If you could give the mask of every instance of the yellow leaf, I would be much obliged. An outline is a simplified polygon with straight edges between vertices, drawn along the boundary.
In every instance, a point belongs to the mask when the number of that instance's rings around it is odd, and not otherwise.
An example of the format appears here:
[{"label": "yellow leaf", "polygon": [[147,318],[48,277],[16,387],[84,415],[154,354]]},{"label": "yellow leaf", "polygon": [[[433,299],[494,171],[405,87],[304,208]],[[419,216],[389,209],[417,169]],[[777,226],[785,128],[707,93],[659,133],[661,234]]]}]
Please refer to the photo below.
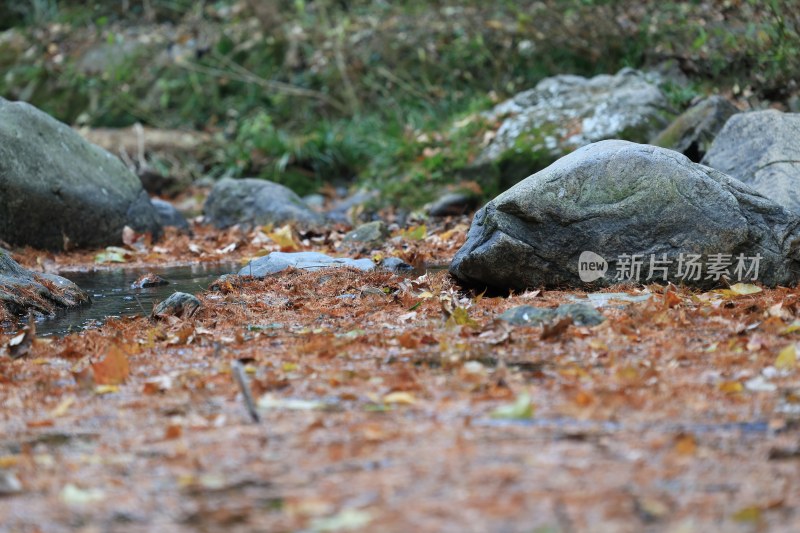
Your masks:
[{"label": "yellow leaf", "polygon": [[411,405],[417,402],[416,401],[415,397],[410,393],[402,391],[398,391],[387,394],[383,398],[383,402],[387,404],[400,404]]},{"label": "yellow leaf", "polygon": [[15,466],[19,463],[20,459],[20,455],[4,455],[0,457],[0,469],[4,469],[9,468]]},{"label": "yellow leaf", "polygon": [[287,224],[271,232],[267,232],[267,236],[277,244],[279,245],[282,251],[293,251],[299,249],[299,244],[295,241],[293,231],[290,225]]},{"label": "yellow leaf", "polygon": [[61,401],[57,407],[53,409],[50,413],[50,418],[55,418],[63,416],[68,410],[75,401],[76,398],[73,396],[69,396]]},{"label": "yellow leaf", "polygon": [[492,418],[509,419],[529,419],[533,417],[534,409],[530,396],[526,392],[518,395],[514,403],[503,405],[495,409],[491,414]]},{"label": "yellow leaf", "polygon": [[762,289],[756,285],[743,283],[736,283],[730,287],[730,291],[737,295],[748,295],[757,293],[762,292]]},{"label": "yellow leaf", "polygon": [[115,385],[99,385],[95,387],[95,394],[102,395],[111,393],[115,393],[119,391],[119,387]]},{"label": "yellow leaf", "polygon": [[720,391],[729,394],[734,394],[742,392],[744,389],[743,385],[737,381],[726,381],[719,383],[718,387]]},{"label": "yellow leaf", "polygon": [[427,235],[427,229],[425,225],[414,226],[409,228],[401,231],[401,236],[408,240],[419,241],[424,239]]},{"label": "yellow leaf", "polygon": [[456,307],[452,312],[450,316],[447,321],[447,325],[450,326],[458,325],[461,326],[469,326],[476,327],[478,326],[477,322],[470,318],[466,309],[462,307]]},{"label": "yellow leaf", "polygon": [[758,522],[761,518],[761,510],[756,506],[749,506],[741,509],[737,512],[731,517],[734,521],[741,522]]},{"label": "yellow leaf", "polygon": [[793,369],[796,367],[797,361],[796,345],[794,343],[783,348],[775,360],[774,365],[777,369],[786,370]]},{"label": "yellow leaf", "polygon": [[788,335],[795,332],[800,331],[800,321],[796,320],[793,322],[780,332],[780,335]]}]

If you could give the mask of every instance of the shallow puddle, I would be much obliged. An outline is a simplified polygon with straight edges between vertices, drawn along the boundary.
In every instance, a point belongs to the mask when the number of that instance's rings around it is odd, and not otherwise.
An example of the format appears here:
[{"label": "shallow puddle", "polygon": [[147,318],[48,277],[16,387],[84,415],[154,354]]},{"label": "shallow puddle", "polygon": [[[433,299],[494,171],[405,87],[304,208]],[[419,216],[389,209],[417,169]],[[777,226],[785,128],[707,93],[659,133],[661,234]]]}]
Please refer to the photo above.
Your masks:
[{"label": "shallow puddle", "polygon": [[[155,303],[178,291],[194,294],[207,289],[209,285],[221,275],[235,272],[238,268],[236,263],[200,263],[175,267],[140,269],[121,268],[112,270],[101,270],[85,272],[63,272],[59,274],[72,281],[91,295],[92,301],[90,305],[72,309],[57,311],[53,317],[36,320],[37,336],[59,336],[101,325],[107,318],[138,315],[149,315]],[[141,276],[150,272],[155,273],[171,283],[167,285],[141,289],[132,289],[131,284]],[[6,332],[14,332],[17,328],[11,325]]]}]

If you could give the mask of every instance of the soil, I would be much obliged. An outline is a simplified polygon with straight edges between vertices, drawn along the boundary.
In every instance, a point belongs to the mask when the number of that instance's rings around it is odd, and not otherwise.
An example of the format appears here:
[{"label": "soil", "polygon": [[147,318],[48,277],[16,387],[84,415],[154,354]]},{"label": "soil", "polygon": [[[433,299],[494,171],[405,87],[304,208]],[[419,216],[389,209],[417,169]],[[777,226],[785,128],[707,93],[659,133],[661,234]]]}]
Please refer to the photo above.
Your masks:
[{"label": "soil", "polygon": [[[578,291],[541,291],[489,296],[460,287],[444,270],[409,276],[341,269],[310,272],[292,270],[261,280],[229,276],[198,295],[203,305],[189,318],[143,316],[111,320],[99,328],[58,338],[38,338],[27,332],[28,351],[21,358],[0,357],[0,531],[455,531],[800,531],[800,429],[800,383],[797,377],[798,289],[737,289],[698,293],[670,286],[622,287],[630,295],[653,294],[644,302],[612,301],[601,309],[607,321],[593,328],[564,324],[514,328],[495,318],[514,305],[554,306],[584,295]],[[344,227],[319,235],[274,230],[220,231],[193,224],[193,237],[173,232],[158,244],[128,234],[124,264],[101,268],[153,268],[196,261],[239,261],[273,250],[310,250],[364,257],[396,255],[417,266],[447,262],[464,241],[469,218],[463,216],[396,234],[379,250],[349,251],[341,247]],[[99,250],[58,254],[20,249],[14,256],[26,267],[50,271],[96,268]],[[256,412],[251,415],[237,373],[251,393]],[[7,347],[16,334],[0,336],[0,346]]]}]

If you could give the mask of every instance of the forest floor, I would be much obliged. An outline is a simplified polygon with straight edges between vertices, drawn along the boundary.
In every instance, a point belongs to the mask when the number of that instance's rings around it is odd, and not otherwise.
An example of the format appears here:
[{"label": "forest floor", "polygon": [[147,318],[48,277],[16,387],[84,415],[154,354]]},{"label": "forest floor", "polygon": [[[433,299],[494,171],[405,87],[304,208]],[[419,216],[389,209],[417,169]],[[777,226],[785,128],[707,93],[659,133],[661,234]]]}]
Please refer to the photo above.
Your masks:
[{"label": "forest floor", "polygon": [[[514,328],[496,317],[515,305],[554,306],[584,295],[578,291],[536,291],[500,296],[479,295],[460,286],[442,269],[412,275],[344,270],[292,271],[260,280],[233,277],[198,295],[203,305],[192,318],[156,320],[146,316],[110,320],[102,327],[58,338],[24,338],[22,358],[0,357],[0,531],[253,531],[724,531],[800,530],[800,429],[800,382],[797,377],[798,289],[777,288],[744,295],[732,290],[703,293],[663,286],[623,287],[631,295],[653,294],[646,302],[613,301],[601,309],[607,321],[593,328],[565,324]],[[213,230],[195,224],[193,237],[172,233],[155,245],[142,241],[129,243],[126,268],[224,259],[243,262],[264,251],[302,249],[342,254],[340,230],[321,235]],[[469,219],[463,216],[399,233],[379,250],[416,264],[447,263],[464,240]],[[53,254],[25,249],[14,256],[25,266],[39,269],[94,268],[96,251]],[[243,367],[260,419],[254,423],[233,374]]]}]

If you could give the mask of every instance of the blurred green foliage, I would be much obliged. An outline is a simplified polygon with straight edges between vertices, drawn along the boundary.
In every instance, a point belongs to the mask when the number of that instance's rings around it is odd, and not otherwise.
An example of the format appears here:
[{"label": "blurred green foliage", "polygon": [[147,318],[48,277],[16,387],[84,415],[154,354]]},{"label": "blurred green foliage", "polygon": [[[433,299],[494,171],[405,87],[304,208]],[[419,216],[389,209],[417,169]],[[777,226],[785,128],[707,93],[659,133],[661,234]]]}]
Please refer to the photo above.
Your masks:
[{"label": "blurred green foliage", "polygon": [[[325,183],[358,181],[380,189],[394,203],[417,205],[443,186],[467,177],[461,172],[480,149],[481,132],[487,128],[474,114],[554,73],[593,74],[674,61],[691,77],[692,85],[664,87],[674,106],[683,108],[695,95],[717,88],[746,87],[758,97],[784,99],[800,80],[800,13],[794,0],[739,0],[676,2],[591,0],[453,1],[304,0],[246,1],[131,0],[116,2],[27,0],[0,9],[0,19],[16,28],[0,39],[0,96],[26,100],[67,122],[99,126],[125,126],[137,121],[154,126],[204,129],[219,133],[222,143],[204,162],[211,175],[257,175],[284,183],[301,193],[313,191]],[[493,182],[478,179],[489,195]],[[98,62],[85,59],[93,49]]]}]

